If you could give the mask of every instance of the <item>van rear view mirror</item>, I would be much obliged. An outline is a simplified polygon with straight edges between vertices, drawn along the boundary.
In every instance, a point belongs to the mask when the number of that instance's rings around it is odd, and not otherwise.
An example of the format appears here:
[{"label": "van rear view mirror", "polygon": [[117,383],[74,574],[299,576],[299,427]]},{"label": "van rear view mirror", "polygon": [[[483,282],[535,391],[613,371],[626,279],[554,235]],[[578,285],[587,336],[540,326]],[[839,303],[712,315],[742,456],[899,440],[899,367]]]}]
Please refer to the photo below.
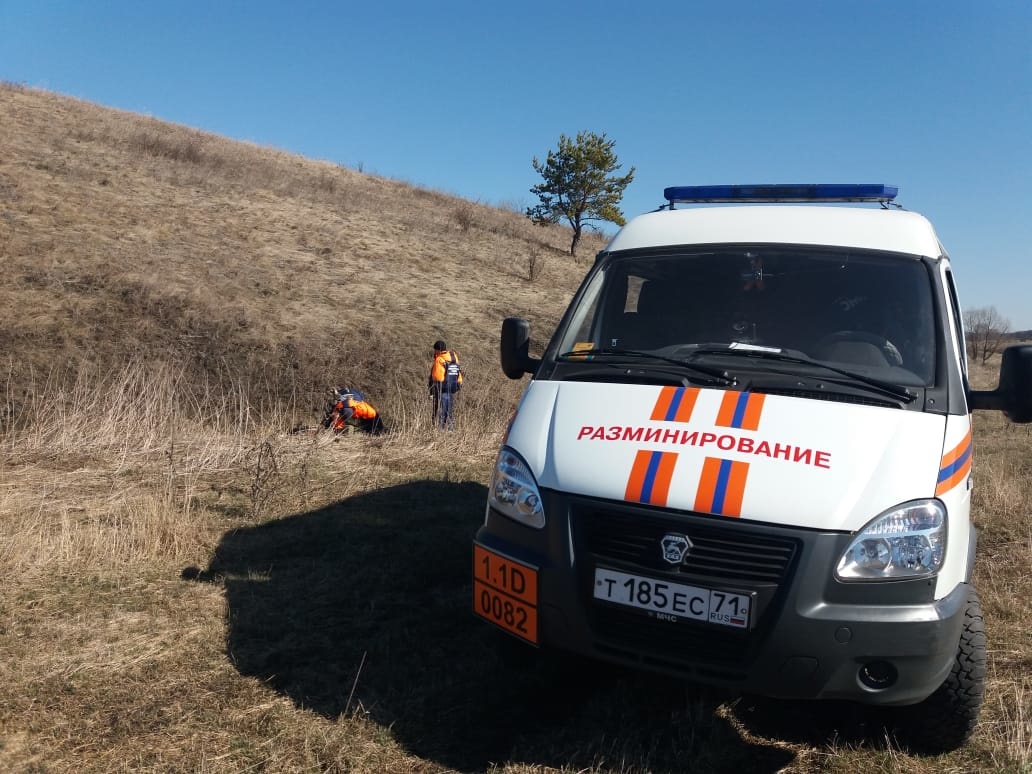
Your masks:
[{"label": "van rear view mirror", "polygon": [[526,373],[535,373],[540,363],[540,359],[529,357],[530,325],[526,319],[512,317],[503,319],[500,342],[500,349],[501,367],[506,376],[512,379],[519,379]]},{"label": "van rear view mirror", "polygon": [[972,410],[1002,410],[1010,421],[1017,423],[1032,423],[1032,345],[1009,346],[1002,354],[999,385],[994,391],[970,391],[969,396],[969,404]]}]

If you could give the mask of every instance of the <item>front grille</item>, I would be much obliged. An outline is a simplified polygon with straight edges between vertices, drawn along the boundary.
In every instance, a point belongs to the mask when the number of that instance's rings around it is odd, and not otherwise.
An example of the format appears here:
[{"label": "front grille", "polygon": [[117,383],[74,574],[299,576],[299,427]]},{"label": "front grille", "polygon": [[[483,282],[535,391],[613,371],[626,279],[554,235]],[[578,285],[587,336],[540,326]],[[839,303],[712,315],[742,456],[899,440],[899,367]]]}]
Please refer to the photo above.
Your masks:
[{"label": "front grille", "polygon": [[[784,595],[800,546],[800,540],[751,525],[697,514],[668,511],[605,502],[585,501],[573,503],[570,509],[582,598],[586,605],[597,649],[622,659],[700,679],[734,680],[743,677]],[[604,603],[593,598],[594,570],[599,565],[631,573],[702,587],[730,590],[753,595],[752,625],[749,631],[688,620],[671,622],[653,617],[643,611]],[[661,540],[669,533],[688,536],[693,546],[681,564],[674,566],[662,559]]]},{"label": "front grille", "polygon": [[[701,523],[709,517],[696,517],[691,520],[681,517],[652,515],[645,511],[623,511],[600,507],[585,507],[574,510],[575,529],[584,539],[583,547],[598,561],[609,561],[651,572],[676,573],[700,581],[720,584],[747,584],[780,583],[796,551],[798,541],[751,530],[732,529],[726,524]],[[663,560],[660,546],[662,538],[669,533],[686,534],[694,545],[683,563],[675,568]]]}]

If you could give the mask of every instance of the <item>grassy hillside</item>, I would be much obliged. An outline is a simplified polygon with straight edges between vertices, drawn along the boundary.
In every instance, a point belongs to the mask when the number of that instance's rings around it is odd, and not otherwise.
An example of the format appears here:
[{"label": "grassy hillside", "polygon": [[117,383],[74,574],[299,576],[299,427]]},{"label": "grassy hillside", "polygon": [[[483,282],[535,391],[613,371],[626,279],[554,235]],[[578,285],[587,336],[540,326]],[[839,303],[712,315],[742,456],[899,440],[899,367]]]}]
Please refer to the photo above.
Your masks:
[{"label": "grassy hillside", "polygon": [[[535,228],[517,213],[39,91],[0,84],[0,340],[5,368],[0,418],[0,772],[57,772],[534,772],[1020,772],[1032,768],[1032,525],[1032,434],[993,415],[976,416],[973,502],[980,549],[976,570],[990,644],[988,689],[980,727],[967,748],[936,758],[908,754],[883,735],[876,717],[854,707],[762,701],[538,654],[496,633],[470,615],[470,541],[482,518],[493,455],[522,383],[505,380],[496,364],[499,322],[510,313],[530,317],[540,347],[600,244],[585,244],[577,261],[566,255],[567,231]],[[317,421],[325,387],[344,380],[368,390],[395,432],[375,437],[287,432],[295,423]],[[454,434],[430,427],[425,389],[431,342],[442,336],[460,353],[468,375]],[[975,374],[981,385],[994,380],[988,368]]]},{"label": "grassy hillside", "polygon": [[518,314],[532,318],[543,336],[555,321],[600,242],[588,240],[579,262],[563,254],[569,239],[565,229],[535,227],[519,214],[347,169],[42,92],[7,85],[0,88],[0,263],[0,344],[15,391],[57,369],[64,379],[85,361],[106,372],[129,363],[168,366],[182,370],[192,384],[214,379],[279,399],[299,394],[307,400],[344,378],[380,397],[417,388],[425,381],[432,341],[443,336],[464,358],[467,371],[496,371],[498,328],[503,315]]}]

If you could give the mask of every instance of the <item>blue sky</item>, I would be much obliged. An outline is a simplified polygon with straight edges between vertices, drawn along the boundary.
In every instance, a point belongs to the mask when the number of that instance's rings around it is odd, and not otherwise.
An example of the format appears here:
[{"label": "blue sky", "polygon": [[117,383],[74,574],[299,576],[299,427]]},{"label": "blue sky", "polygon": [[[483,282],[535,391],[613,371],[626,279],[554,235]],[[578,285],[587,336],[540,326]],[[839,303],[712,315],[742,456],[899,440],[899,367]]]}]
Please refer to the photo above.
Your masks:
[{"label": "blue sky", "polygon": [[0,0],[0,79],[38,87],[489,203],[525,207],[537,201],[528,191],[539,179],[530,163],[556,146],[560,133],[605,132],[622,163],[637,173],[621,204],[627,217],[658,207],[666,185],[799,182],[884,182],[900,187],[898,202],[931,218],[951,255],[965,308],[994,305],[1015,329],[1032,329],[1032,7],[1028,0],[783,1],[559,2],[291,2],[192,0]]}]

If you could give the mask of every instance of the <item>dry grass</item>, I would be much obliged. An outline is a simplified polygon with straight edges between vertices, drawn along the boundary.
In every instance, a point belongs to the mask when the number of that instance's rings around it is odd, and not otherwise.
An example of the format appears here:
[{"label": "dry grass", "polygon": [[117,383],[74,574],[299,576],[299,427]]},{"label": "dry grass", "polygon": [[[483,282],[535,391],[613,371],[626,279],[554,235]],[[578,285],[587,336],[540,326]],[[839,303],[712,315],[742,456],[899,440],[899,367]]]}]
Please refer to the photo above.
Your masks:
[{"label": "dry grass", "polygon": [[[424,375],[431,341],[443,337],[474,366],[495,362],[498,322],[505,313],[531,316],[542,331],[552,327],[599,242],[587,245],[578,264],[562,254],[567,237],[561,228],[537,228],[516,214],[343,168],[40,92],[3,87],[0,92],[4,131],[0,136],[0,248],[5,271],[0,279],[0,343],[16,394],[34,374],[50,374],[55,365],[87,359],[106,368],[112,363],[141,362],[179,367],[193,381],[229,382],[282,399],[294,397],[306,407],[328,384],[346,377],[379,394],[394,376],[416,384]],[[536,257],[535,281],[527,280],[527,263]]]},{"label": "dry grass", "polygon": [[[0,770],[20,772],[197,771],[526,772],[825,771],[931,772],[1020,771],[1032,769],[1031,522],[1030,430],[978,415],[974,502],[981,541],[977,570],[990,645],[990,678],[982,723],[970,746],[949,755],[922,759],[900,751],[857,709],[740,699],[607,668],[543,657],[508,642],[469,615],[469,543],[483,513],[485,488],[498,439],[521,386],[500,376],[496,351],[498,320],[510,312],[529,316],[540,335],[553,324],[586,266],[563,257],[564,233],[532,228],[516,213],[47,94],[0,85],[0,341],[6,356],[0,394]],[[315,422],[323,388],[345,378],[370,391],[394,432],[380,437],[291,434],[293,424]],[[456,432],[442,435],[429,426],[425,387],[429,342],[441,334],[459,351],[469,375]]]}]

